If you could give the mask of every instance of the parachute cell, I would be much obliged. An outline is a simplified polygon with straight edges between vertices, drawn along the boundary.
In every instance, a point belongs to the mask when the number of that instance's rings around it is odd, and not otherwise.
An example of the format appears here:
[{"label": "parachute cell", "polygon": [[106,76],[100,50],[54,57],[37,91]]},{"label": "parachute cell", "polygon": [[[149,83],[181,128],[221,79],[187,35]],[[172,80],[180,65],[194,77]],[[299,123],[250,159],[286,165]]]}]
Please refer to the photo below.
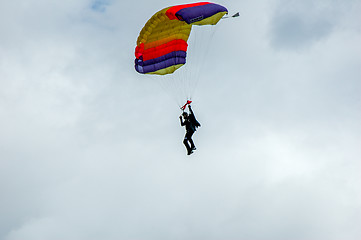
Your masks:
[{"label": "parachute cell", "polygon": [[169,7],[159,11],[150,18],[141,31],[137,40],[137,45],[135,51],[135,67],[136,71],[142,74],[156,74],[160,75],[171,74],[186,63],[186,55],[188,46],[187,42],[193,25],[215,25],[228,12],[226,8],[220,5],[208,2],[197,3],[180,5]]}]

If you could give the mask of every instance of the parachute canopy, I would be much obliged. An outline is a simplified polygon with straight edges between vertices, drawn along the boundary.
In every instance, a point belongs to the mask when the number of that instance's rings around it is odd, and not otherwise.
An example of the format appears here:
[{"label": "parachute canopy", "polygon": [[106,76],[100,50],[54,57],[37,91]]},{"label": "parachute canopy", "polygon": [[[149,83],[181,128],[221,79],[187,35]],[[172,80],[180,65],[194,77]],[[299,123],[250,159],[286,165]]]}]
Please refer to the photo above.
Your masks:
[{"label": "parachute canopy", "polygon": [[142,74],[154,74],[163,75],[172,73],[182,66],[186,63],[186,54],[188,46],[187,41],[191,31],[192,25],[215,25],[228,11],[226,8],[220,5],[208,2],[198,2],[200,3],[187,4],[168,7],[155,13],[147,22],[139,34],[135,51],[135,67],[136,71]]}]

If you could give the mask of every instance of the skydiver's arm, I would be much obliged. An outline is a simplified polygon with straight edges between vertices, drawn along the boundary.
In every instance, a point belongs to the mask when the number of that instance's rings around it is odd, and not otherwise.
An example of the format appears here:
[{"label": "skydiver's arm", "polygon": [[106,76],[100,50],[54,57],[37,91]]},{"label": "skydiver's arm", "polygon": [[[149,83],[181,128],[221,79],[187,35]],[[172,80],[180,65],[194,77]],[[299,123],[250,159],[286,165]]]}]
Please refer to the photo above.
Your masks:
[{"label": "skydiver's arm", "polygon": [[190,113],[194,115],[193,111],[192,110],[191,105],[188,105],[188,106]]},{"label": "skydiver's arm", "polygon": [[183,126],[185,125],[182,119],[182,116],[179,116],[180,122],[182,127]]}]

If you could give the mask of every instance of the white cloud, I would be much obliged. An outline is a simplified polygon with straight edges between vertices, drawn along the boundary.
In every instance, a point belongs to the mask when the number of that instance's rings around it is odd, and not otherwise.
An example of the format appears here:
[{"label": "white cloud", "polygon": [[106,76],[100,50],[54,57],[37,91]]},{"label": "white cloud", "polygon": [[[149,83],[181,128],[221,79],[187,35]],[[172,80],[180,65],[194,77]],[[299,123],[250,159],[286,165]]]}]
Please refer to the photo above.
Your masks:
[{"label": "white cloud", "polygon": [[[28,239],[226,239],[332,239],[358,240],[360,236],[360,165],[359,161],[361,129],[359,125],[360,113],[360,35],[356,0],[349,6],[336,1],[325,8],[325,1],[293,3],[292,8],[283,2],[221,2],[232,11],[241,10],[241,18],[222,23],[214,35],[207,71],[199,83],[193,108],[202,126],[194,137],[198,150],[189,158],[182,143],[184,131],[179,125],[178,108],[160,87],[133,70],[133,53],[138,32],[152,13],[175,2],[128,2],[68,1],[59,3],[11,1],[2,7],[0,51],[0,188],[2,195],[0,202],[0,238],[5,240]],[[306,33],[320,22],[327,23],[326,31],[316,31],[292,41],[284,30],[278,31],[284,22],[291,18],[301,19],[303,15]],[[329,17],[332,12],[336,12],[334,20]],[[345,8],[353,14],[345,16]]]}]

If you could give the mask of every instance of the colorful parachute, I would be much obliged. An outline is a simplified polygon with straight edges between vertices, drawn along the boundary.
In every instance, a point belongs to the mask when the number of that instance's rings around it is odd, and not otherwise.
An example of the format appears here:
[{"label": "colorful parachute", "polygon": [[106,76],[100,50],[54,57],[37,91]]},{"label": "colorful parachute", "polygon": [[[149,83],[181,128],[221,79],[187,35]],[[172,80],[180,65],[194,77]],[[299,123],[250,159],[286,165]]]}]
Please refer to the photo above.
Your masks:
[{"label": "colorful parachute", "polygon": [[135,51],[135,67],[136,71],[142,74],[155,74],[160,75],[171,74],[186,63],[186,55],[188,46],[187,41],[191,31],[192,25],[215,25],[228,12],[226,8],[220,5],[208,2],[198,2],[200,3],[187,4],[168,7],[156,13],[150,18],[141,31],[137,40],[137,45]]}]

